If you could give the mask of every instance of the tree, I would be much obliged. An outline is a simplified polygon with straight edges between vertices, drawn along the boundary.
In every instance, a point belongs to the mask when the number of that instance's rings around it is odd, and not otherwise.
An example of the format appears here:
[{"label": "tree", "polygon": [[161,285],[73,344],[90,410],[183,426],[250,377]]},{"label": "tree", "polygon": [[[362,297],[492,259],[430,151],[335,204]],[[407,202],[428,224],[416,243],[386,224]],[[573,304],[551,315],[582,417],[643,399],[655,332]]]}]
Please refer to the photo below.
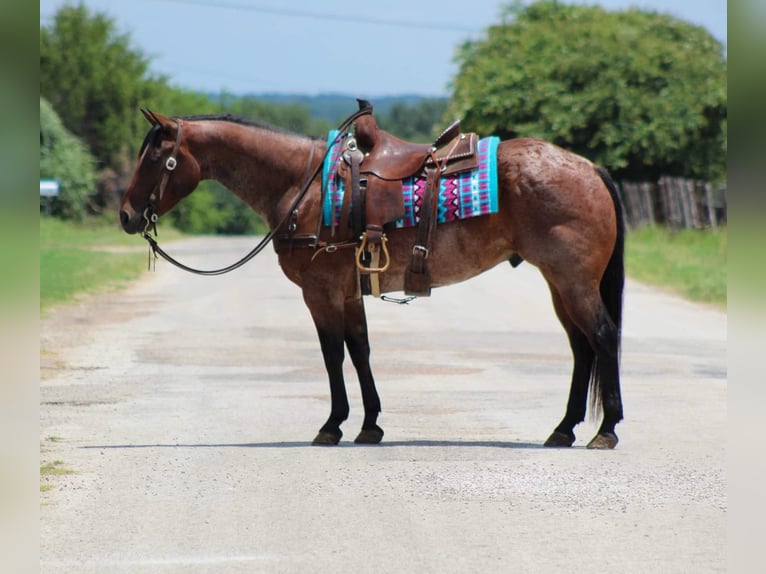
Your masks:
[{"label": "tree", "polygon": [[442,120],[447,104],[446,99],[422,99],[417,104],[411,105],[404,102],[397,102],[392,105],[387,113],[380,117],[378,122],[380,126],[404,139],[425,142],[432,142],[441,130],[447,127]]},{"label": "tree", "polygon": [[[172,117],[188,115],[210,114],[219,113],[221,108],[207,96],[200,93],[169,86],[164,81],[148,80],[146,84],[146,94],[139,106]],[[136,118],[140,118],[141,130],[142,134],[151,127],[144,119],[138,108],[132,111]]]},{"label": "tree", "polygon": [[236,196],[217,182],[207,180],[200,183],[197,189],[176,206],[167,216],[175,228],[191,234],[224,234],[228,235],[249,234],[262,234],[268,232],[268,227],[259,215]]},{"label": "tree", "polygon": [[221,106],[230,113],[263,122],[300,134],[308,135],[314,137],[325,138],[328,132],[333,126],[325,119],[312,118],[309,107],[303,103],[290,101],[278,103],[250,96],[236,97],[224,94],[221,98]]},{"label": "tree", "polygon": [[[139,138],[144,129],[137,110],[158,85],[149,83],[147,76],[148,61],[140,51],[131,48],[128,35],[121,35],[116,32],[114,23],[103,14],[90,14],[85,6],[64,6],[57,12],[52,26],[40,28],[40,94],[48,100],[61,118],[65,127],[85,142],[102,167],[109,166],[121,173],[125,171],[129,144]],[[159,79],[160,88],[164,82]]]},{"label": "tree", "polygon": [[543,138],[587,157],[611,170],[618,178],[653,181],[665,174],[716,181],[725,176],[727,123],[726,64],[723,46],[704,29],[662,14],[635,9],[610,13],[598,7],[564,5],[555,1],[543,0],[523,8],[518,2],[507,9],[504,23],[488,28],[484,39],[466,43],[459,49],[456,58],[459,65],[448,113],[463,118],[463,128],[507,138],[525,136]]},{"label": "tree", "polygon": [[40,177],[59,180],[60,192],[51,205],[51,213],[66,219],[81,219],[86,215],[88,198],[94,191],[96,179],[94,166],[95,162],[84,144],[65,129],[60,119],[47,101],[40,97]]}]

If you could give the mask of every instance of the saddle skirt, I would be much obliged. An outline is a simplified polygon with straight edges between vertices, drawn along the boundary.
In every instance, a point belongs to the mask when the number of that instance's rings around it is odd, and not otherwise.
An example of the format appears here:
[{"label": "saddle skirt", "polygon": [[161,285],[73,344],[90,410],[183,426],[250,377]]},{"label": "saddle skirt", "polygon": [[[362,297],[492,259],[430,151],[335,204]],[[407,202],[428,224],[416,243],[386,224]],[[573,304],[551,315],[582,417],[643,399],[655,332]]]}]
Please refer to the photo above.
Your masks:
[{"label": "saddle skirt", "polygon": [[[480,139],[477,144],[478,167],[472,170],[445,176],[440,179],[437,220],[439,224],[498,212],[497,149],[499,138],[494,136]],[[325,226],[339,226],[346,188],[344,179],[338,175],[339,162],[343,161],[341,157],[345,136],[340,137],[336,129],[328,134],[328,146],[330,150],[326,157],[323,169],[322,181],[324,202],[323,207],[323,222]],[[394,222],[396,228],[412,227],[417,225],[420,219],[419,214],[426,183],[425,174],[403,179],[401,184],[405,210],[402,218]]]}]

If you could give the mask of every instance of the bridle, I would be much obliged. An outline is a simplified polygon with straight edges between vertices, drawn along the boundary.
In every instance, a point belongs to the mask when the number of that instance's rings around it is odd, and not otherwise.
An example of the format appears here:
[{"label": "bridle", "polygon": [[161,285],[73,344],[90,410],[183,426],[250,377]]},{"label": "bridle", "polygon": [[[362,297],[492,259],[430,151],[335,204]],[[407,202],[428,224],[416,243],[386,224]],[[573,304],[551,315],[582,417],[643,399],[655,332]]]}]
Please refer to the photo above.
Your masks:
[{"label": "bridle", "polygon": [[[314,170],[310,172],[316,143],[312,141],[304,177],[304,181],[295,199],[280,222],[272,228],[256,246],[240,260],[226,267],[212,270],[201,270],[184,265],[165,252],[150,234],[151,229],[157,236],[156,225],[158,218],[158,206],[161,201],[171,175],[176,169],[178,162],[177,157],[180,146],[183,121],[179,118],[174,118],[178,126],[174,148],[164,164],[161,180],[149,196],[149,202],[143,213],[143,217],[147,222],[141,236],[148,242],[151,250],[149,263],[150,269],[152,261],[151,257],[159,255],[168,262],[185,271],[199,275],[208,276],[222,275],[238,268],[248,262],[263,250],[276,235],[279,230],[292,218],[289,231],[294,231],[295,220],[297,216],[297,209],[311,185],[323,168],[324,161],[331,150],[333,146],[329,144],[323,160],[319,162]],[[343,133],[357,119],[363,115],[370,114],[373,109],[365,107],[352,114],[338,126],[338,138],[342,137]]]},{"label": "bridle", "polygon": [[158,219],[158,207],[162,199],[169,180],[170,176],[177,166],[177,156],[179,151],[182,133],[183,120],[179,119],[175,119],[177,126],[177,133],[173,149],[167,158],[164,163],[162,176],[158,185],[153,190],[149,197],[149,201],[142,215],[146,223],[143,233],[145,237],[152,229],[157,234],[156,227],[156,223]]}]

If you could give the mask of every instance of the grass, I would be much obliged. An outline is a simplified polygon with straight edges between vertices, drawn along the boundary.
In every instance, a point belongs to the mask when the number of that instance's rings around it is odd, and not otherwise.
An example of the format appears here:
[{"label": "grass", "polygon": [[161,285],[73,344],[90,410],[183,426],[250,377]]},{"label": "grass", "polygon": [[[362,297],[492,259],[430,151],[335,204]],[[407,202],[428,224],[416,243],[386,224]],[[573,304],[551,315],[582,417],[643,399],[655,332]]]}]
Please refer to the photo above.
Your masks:
[{"label": "grass", "polygon": [[713,230],[683,230],[675,232],[661,227],[646,227],[628,232],[626,243],[626,271],[628,276],[645,283],[665,288],[691,301],[708,303],[725,307],[727,302],[727,231],[726,227]]},{"label": "grass", "polygon": [[52,477],[76,474],[76,471],[64,467],[64,462],[60,460],[57,460],[51,463],[46,463],[40,466],[40,492],[46,492],[52,490],[54,486],[50,479]]},{"label": "grass", "polygon": [[71,474],[75,474],[75,471],[63,467],[64,462],[60,460],[57,460],[53,462],[41,465],[40,470],[40,476],[59,476]]},{"label": "grass", "polygon": [[[40,311],[44,312],[55,305],[70,302],[79,294],[97,292],[116,288],[131,280],[137,279],[147,268],[147,246],[140,237],[126,235],[115,222],[97,219],[79,223],[61,221],[54,218],[40,217]],[[180,234],[170,229],[167,234],[163,228],[163,239],[178,237]]]},{"label": "grass", "polygon": [[[40,492],[46,492],[52,490],[55,486],[54,477],[77,474],[74,470],[66,468],[62,460],[55,460],[52,462],[45,462],[40,465]],[[63,438],[51,435],[46,440],[51,443],[61,442]],[[41,448],[41,458],[47,450],[46,445],[42,443]]]}]

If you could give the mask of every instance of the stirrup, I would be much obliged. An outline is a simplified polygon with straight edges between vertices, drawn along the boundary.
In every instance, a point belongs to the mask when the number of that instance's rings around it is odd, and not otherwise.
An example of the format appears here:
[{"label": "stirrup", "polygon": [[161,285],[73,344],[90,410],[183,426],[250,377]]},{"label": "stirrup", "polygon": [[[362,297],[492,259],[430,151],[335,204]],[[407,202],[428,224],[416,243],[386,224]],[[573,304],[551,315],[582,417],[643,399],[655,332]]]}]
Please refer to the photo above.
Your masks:
[{"label": "stirrup", "polygon": [[379,267],[366,267],[362,264],[361,257],[367,245],[367,233],[366,231],[362,233],[362,242],[356,253],[356,264],[360,273],[369,274],[385,272],[389,267],[390,263],[390,258],[387,246],[387,238],[385,234],[382,235],[381,240],[381,244],[385,263]]}]

